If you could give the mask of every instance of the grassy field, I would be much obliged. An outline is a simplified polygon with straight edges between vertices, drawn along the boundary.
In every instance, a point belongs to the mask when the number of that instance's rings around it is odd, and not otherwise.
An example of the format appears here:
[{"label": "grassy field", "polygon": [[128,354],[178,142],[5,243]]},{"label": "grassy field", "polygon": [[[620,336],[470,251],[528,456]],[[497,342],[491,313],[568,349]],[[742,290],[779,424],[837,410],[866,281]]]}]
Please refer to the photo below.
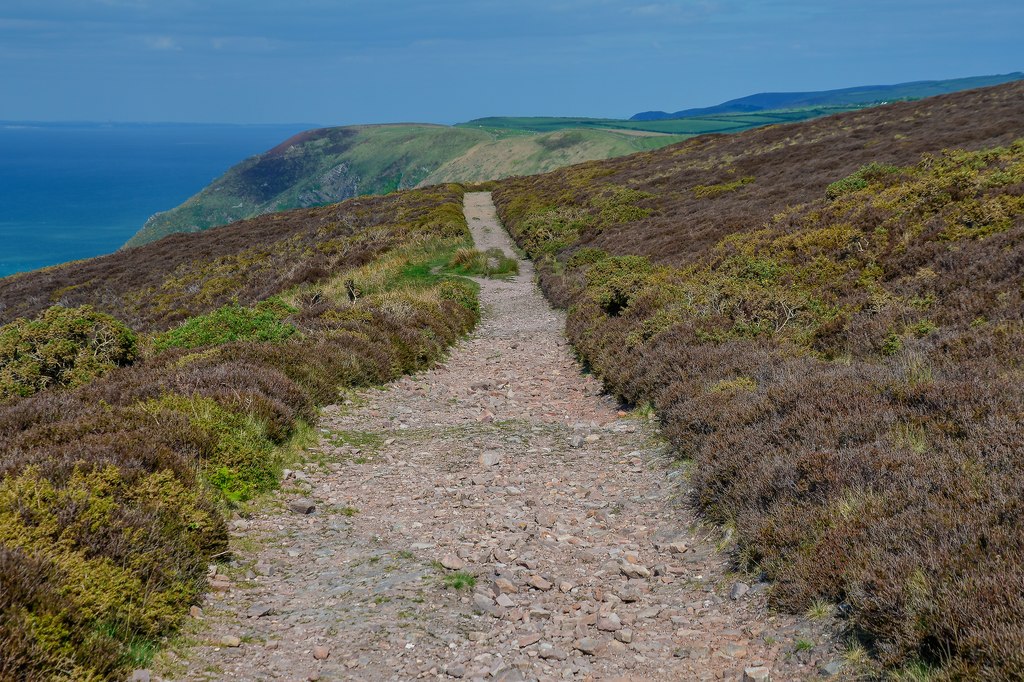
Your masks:
[{"label": "grassy field", "polygon": [[691,136],[712,133],[732,133],[767,124],[801,121],[859,108],[861,106],[817,106],[797,109],[766,111],[749,114],[733,113],[691,118],[651,121],[637,121],[621,119],[558,117],[493,117],[477,119],[459,124],[455,127],[485,130],[518,130],[544,133],[568,129],[617,130],[641,131],[676,135]]},{"label": "grassy field", "polygon": [[686,136],[666,135],[641,136],[600,129],[589,130],[569,129],[539,134],[521,131],[511,136],[504,132],[511,129],[499,129],[504,136],[499,139],[477,145],[462,155],[449,161],[428,175],[421,184],[425,185],[448,182],[467,182],[541,173],[565,166],[590,160],[614,157],[659,148],[688,138]]}]

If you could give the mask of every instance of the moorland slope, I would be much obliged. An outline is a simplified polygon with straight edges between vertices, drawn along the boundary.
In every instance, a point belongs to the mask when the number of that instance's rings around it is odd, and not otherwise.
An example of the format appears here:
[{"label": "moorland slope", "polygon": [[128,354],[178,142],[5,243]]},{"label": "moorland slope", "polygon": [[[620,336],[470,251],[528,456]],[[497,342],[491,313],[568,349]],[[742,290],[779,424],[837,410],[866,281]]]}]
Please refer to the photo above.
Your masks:
[{"label": "moorland slope", "polygon": [[267,216],[209,232],[171,237],[133,250],[0,279],[0,393],[0,680],[123,679],[133,667],[143,667],[208,587],[207,565],[227,548],[226,518],[242,503],[279,485],[282,467],[308,439],[318,406],[337,400],[339,389],[384,382],[433,362],[478,319],[475,289],[469,282],[438,272],[470,239],[461,209],[462,187],[448,185]]},{"label": "moorland slope", "polygon": [[788,610],[830,610],[843,619],[854,645],[867,647],[881,665],[910,674],[956,679],[1019,679],[1024,673],[1023,519],[1024,413],[1020,350],[1024,341],[1024,83],[1019,82],[726,136],[706,136],[652,152],[502,182],[494,193],[502,220],[536,262],[545,292],[569,311],[567,330],[571,341],[608,388],[633,403],[652,403],[690,468],[694,504],[708,517],[734,530],[736,567],[774,580],[773,602]]}]

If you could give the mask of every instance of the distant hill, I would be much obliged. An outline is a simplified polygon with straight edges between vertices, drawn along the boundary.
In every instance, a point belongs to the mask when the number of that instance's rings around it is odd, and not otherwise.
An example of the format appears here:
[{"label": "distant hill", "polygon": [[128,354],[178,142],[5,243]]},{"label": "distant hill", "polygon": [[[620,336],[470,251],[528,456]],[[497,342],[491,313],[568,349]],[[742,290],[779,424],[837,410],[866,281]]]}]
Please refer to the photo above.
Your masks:
[{"label": "distant hill", "polygon": [[852,88],[814,93],[762,93],[704,109],[695,109],[670,114],[652,111],[629,120],[574,117],[487,117],[449,126],[422,124],[366,125],[315,129],[298,134],[266,152],[242,161],[181,205],[152,216],[125,246],[138,246],[177,232],[194,232],[277,211],[321,205],[363,195],[381,194],[444,182],[474,182],[541,173],[580,162],[607,159],[658,148],[699,135],[714,133],[735,133],[772,124],[793,123],[857,109],[887,100],[916,98],[1024,78],[1022,72],[1006,75]]},{"label": "distant hill", "polygon": [[760,93],[728,101],[711,107],[687,109],[670,113],[659,111],[641,112],[631,117],[629,121],[655,121],[690,118],[733,113],[749,113],[767,110],[825,106],[853,107],[902,100],[914,100],[927,97],[1024,79],[1024,73],[1016,72],[1008,74],[972,77],[946,80],[919,81],[888,85],[871,85],[824,91]]},{"label": "distant hill", "polygon": [[638,135],[629,131],[598,130],[558,131],[537,135],[525,131],[417,124],[400,124],[325,128],[302,132],[264,153],[242,161],[178,207],[153,215],[125,246],[135,247],[177,232],[195,232],[276,211],[327,204],[362,195],[378,194],[443,182],[468,182],[549,171],[565,165],[648,150],[683,140],[685,136],[651,134]]}]

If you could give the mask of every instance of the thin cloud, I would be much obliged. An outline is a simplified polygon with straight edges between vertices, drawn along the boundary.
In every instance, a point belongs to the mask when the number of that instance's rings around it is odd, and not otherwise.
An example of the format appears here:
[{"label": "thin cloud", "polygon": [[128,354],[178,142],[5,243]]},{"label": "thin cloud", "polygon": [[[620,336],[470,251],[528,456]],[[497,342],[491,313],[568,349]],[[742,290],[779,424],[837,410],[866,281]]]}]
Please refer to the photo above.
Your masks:
[{"label": "thin cloud", "polygon": [[183,49],[175,39],[169,36],[147,36],[142,39],[148,48],[159,51],[182,51]]}]

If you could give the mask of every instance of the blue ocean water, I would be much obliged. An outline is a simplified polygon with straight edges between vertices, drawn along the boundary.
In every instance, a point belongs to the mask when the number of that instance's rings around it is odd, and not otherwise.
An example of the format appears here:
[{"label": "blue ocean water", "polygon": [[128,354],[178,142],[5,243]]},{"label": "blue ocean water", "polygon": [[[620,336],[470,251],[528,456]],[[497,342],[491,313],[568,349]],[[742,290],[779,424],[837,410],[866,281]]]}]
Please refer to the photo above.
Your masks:
[{"label": "blue ocean water", "polygon": [[314,126],[301,124],[245,126],[193,124],[44,124],[0,123],[0,277],[53,264],[109,253],[121,247],[153,213],[175,207],[243,158],[265,151],[297,132]]}]

